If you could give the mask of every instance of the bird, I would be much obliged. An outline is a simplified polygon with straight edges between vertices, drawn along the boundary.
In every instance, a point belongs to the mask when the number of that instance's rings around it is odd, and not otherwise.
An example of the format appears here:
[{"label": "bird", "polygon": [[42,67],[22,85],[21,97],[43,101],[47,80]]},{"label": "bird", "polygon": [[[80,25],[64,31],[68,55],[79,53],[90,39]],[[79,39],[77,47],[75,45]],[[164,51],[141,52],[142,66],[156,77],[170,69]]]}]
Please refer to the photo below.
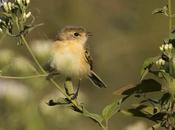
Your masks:
[{"label": "bird", "polygon": [[54,75],[58,74],[63,75],[68,79],[76,78],[80,80],[87,77],[94,85],[100,88],[106,88],[107,86],[104,82],[93,70],[93,61],[89,51],[87,48],[86,44],[88,39],[91,35],[91,33],[86,31],[86,29],[80,26],[66,26],[58,33],[54,42],[52,45],[51,50],[49,63],[47,64],[45,68],[49,71],[49,76],[47,77],[51,77]]}]

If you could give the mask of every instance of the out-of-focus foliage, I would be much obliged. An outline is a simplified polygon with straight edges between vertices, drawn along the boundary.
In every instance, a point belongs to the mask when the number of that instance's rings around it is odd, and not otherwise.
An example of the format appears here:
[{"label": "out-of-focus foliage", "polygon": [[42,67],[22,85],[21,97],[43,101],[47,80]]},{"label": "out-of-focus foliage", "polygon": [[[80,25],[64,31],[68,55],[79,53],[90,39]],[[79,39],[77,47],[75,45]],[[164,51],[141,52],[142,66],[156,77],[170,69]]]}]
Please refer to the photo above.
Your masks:
[{"label": "out-of-focus foliage", "polygon": [[[58,30],[59,29],[66,25],[80,25],[85,27],[95,35],[89,40],[88,46],[90,47],[94,61],[95,69],[100,76],[106,81],[109,87],[105,90],[101,90],[91,87],[91,84],[85,80],[81,86],[80,100],[83,100],[89,108],[95,112],[101,111],[104,105],[114,98],[111,94],[116,88],[124,83],[136,81],[139,79],[138,74],[144,58],[150,56],[154,55],[158,52],[157,48],[163,36],[165,38],[168,31],[165,25],[167,20],[159,16],[152,16],[151,11],[161,5],[159,0],[154,1],[150,0],[140,1],[138,0],[134,1],[112,0],[106,1],[90,0],[86,1],[76,0],[59,0],[42,1],[36,0],[31,3],[32,13],[36,16],[37,20],[35,22],[45,24],[41,27],[33,31],[29,38],[32,48],[42,64],[45,64],[47,57],[47,50],[51,44],[49,40],[53,40]],[[26,80],[19,83],[18,81],[2,80],[0,82],[0,130],[6,130],[10,129],[17,130],[46,130],[50,129],[55,130],[62,129],[67,130],[72,129],[97,130],[98,128],[94,122],[85,119],[64,107],[51,107],[47,106],[48,100],[60,96],[60,93],[45,80],[45,78],[40,78],[36,79]],[[37,73],[33,66],[35,66],[29,54],[22,46],[16,47],[14,40],[6,36],[0,43],[0,68],[2,74],[11,75],[22,75],[35,74]],[[141,118],[126,118],[121,115],[117,115],[118,118],[114,118],[111,122],[111,129],[125,129],[125,126]],[[61,85],[64,81],[64,78],[58,76],[57,80]],[[136,102],[137,98],[133,100],[129,100],[126,104],[126,108],[131,102]],[[137,126],[143,129],[146,127],[139,124]],[[156,93],[152,95],[159,97]],[[75,87],[77,83],[75,80]]]}]

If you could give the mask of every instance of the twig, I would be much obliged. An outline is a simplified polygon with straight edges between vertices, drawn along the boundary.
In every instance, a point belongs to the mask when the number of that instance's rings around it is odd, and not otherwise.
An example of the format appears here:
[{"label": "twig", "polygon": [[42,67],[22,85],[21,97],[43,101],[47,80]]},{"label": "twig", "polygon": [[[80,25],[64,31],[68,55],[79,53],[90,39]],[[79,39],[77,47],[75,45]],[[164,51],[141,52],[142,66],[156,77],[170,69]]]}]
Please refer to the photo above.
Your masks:
[{"label": "twig", "polygon": [[[22,35],[21,34],[21,38],[25,45],[27,49],[31,55],[34,61],[39,68],[40,70],[43,74],[47,74],[47,73],[40,64],[38,60],[35,56],[32,50],[28,44],[24,36]],[[71,100],[71,97],[65,93],[63,89],[55,82],[57,81],[53,81],[55,80],[51,78],[50,81],[54,86],[58,88],[58,89],[71,103],[80,111],[82,111],[82,109],[75,100]]]},{"label": "twig", "polygon": [[38,75],[24,76],[19,77],[21,76],[4,76],[0,75],[0,78],[5,79],[12,79],[17,80],[30,79],[35,78],[46,77],[48,75],[44,74],[42,75]]},{"label": "twig", "polygon": [[29,46],[25,38],[24,39],[24,35],[21,35],[21,39],[22,39],[27,49],[32,57],[36,64],[39,68],[42,73],[45,74],[46,74],[45,70],[43,69],[38,60],[35,56],[33,52],[32,51],[32,50]]}]

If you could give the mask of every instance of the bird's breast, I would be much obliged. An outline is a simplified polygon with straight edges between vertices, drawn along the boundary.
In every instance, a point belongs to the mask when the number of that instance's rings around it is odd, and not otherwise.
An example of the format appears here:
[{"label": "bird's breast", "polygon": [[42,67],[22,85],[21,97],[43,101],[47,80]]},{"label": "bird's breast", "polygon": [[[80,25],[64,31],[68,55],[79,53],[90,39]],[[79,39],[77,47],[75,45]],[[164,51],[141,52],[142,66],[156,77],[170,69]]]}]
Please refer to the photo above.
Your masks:
[{"label": "bird's breast", "polygon": [[53,45],[56,47],[53,47],[52,52],[52,64],[51,62],[52,67],[56,68],[58,72],[59,72],[66,76],[71,77],[80,77],[88,75],[89,71],[90,71],[90,67],[88,63],[87,63],[85,59],[84,52],[85,52],[83,46],[80,45],[75,43],[76,44],[62,45],[63,44]]}]

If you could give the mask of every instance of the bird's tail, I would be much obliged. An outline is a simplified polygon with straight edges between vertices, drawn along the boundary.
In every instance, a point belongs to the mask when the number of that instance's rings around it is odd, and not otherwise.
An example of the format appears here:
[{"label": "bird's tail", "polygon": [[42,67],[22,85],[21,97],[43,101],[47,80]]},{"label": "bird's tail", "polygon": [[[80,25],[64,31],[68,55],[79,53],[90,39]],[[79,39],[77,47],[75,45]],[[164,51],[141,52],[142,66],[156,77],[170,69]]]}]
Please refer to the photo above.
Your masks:
[{"label": "bird's tail", "polygon": [[98,75],[94,73],[96,72],[91,71],[89,75],[88,76],[88,77],[93,84],[98,87],[102,88],[106,88],[108,86],[99,78],[101,77],[97,76]]}]

